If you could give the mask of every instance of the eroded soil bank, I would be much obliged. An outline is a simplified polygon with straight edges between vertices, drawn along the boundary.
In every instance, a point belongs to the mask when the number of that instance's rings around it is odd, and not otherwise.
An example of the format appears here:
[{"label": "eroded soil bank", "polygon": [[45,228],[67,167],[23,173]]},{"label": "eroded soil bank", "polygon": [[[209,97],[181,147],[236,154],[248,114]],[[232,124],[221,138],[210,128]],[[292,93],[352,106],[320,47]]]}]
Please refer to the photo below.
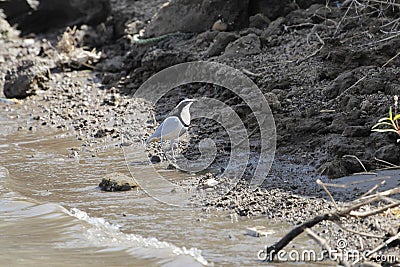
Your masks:
[{"label": "eroded soil bank", "polygon": [[[298,224],[318,214],[335,210],[335,206],[316,182],[318,178],[323,181],[359,172],[388,166],[381,160],[398,165],[400,154],[396,133],[383,133],[371,132],[371,128],[379,118],[386,116],[400,89],[398,52],[400,48],[399,6],[352,1],[329,3],[314,1],[303,1],[297,5],[283,1],[267,6],[260,1],[214,1],[215,6],[199,1],[173,1],[159,10],[164,1],[137,1],[130,3],[123,1],[100,1],[92,4],[94,10],[85,8],[92,1],[83,1],[83,5],[75,8],[86,15],[78,18],[58,18],[54,29],[42,28],[35,17],[48,10],[44,4],[26,18],[3,7],[10,23],[19,23],[23,35],[9,26],[5,19],[1,19],[0,82],[5,96],[22,99],[18,105],[0,103],[2,110],[15,109],[32,115],[26,125],[21,125],[21,130],[33,131],[38,127],[51,127],[73,129],[85,145],[71,150],[71,156],[81,155],[96,156],[97,149],[107,149],[103,144],[121,145],[121,137],[129,131],[129,137],[123,145],[144,140],[156,127],[152,120],[138,117],[128,122],[123,119],[127,111],[149,115],[153,113],[159,124],[176,104],[184,98],[210,97],[221,100],[233,108],[245,123],[249,132],[255,132],[250,138],[252,156],[259,151],[260,138],[254,118],[241,100],[223,88],[207,84],[196,84],[179,87],[160,100],[156,108],[132,96],[140,85],[152,75],[174,64],[198,60],[223,63],[242,71],[256,83],[268,101],[275,119],[277,138],[276,160],[263,186],[255,191],[249,190],[245,180],[251,176],[254,163],[250,162],[243,180],[230,192],[221,196],[219,189],[209,190],[200,187],[202,181],[220,174],[230,150],[228,142],[217,142],[218,157],[207,174],[182,181],[182,185],[208,192],[193,198],[194,204],[208,208],[230,209],[244,216],[261,216]],[[352,217],[341,219],[343,227],[372,234],[368,236],[351,233],[329,223],[321,225],[333,229],[334,239],[346,237],[353,248],[373,249],[389,237],[399,233],[399,219],[394,213],[386,212],[360,219]],[[195,147],[200,139],[207,137],[217,140],[227,140],[218,125],[208,120],[195,120],[189,132],[189,147]],[[348,201],[364,193],[356,190],[333,195],[342,201]],[[161,155],[160,146],[154,145],[149,148],[149,155]],[[196,156],[185,144],[179,146],[189,158]],[[219,24],[212,29],[215,22],[226,23],[227,30],[222,32]],[[147,29],[141,38],[148,40],[139,42],[136,35],[143,29]],[[64,33],[66,25],[75,25],[79,28]],[[396,242],[389,245],[389,253],[396,251]],[[35,21],[39,27],[31,27],[28,19]],[[320,235],[328,236],[331,232],[327,230]],[[200,9],[194,8],[197,2],[201,2]]]}]

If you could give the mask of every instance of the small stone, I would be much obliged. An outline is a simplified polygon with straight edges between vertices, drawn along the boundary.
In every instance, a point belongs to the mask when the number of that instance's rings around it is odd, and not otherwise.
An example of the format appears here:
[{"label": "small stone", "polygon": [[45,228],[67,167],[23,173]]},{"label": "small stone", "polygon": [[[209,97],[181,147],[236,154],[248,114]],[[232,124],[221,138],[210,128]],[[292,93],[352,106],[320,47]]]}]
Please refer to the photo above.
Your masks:
[{"label": "small stone", "polygon": [[263,29],[268,27],[268,25],[272,22],[266,16],[260,13],[257,14],[249,17],[249,27],[255,27],[253,28]]},{"label": "small stone", "polygon": [[206,53],[208,57],[220,55],[225,49],[228,44],[234,41],[239,37],[237,34],[229,32],[220,32],[215,38],[214,42],[211,44]]},{"label": "small stone", "polygon": [[362,111],[367,111],[372,108],[372,103],[370,102],[371,101],[366,100],[362,101],[362,102],[360,107]]},{"label": "small stone", "polygon": [[217,179],[211,178],[207,180],[206,180],[204,184],[205,187],[213,187],[217,185],[218,184],[220,183],[216,180]]},{"label": "small stone", "polygon": [[112,192],[117,191],[127,191],[139,186],[138,184],[133,178],[123,174],[121,173],[116,172],[109,174],[105,175],[105,176],[100,183],[99,186],[103,191],[108,191]]},{"label": "small stone", "polygon": [[154,163],[159,163],[161,162],[161,158],[157,155],[151,155],[150,160],[151,163],[156,164]]},{"label": "small stone", "polygon": [[254,226],[256,227],[252,227],[246,228],[246,234],[251,236],[258,237],[264,236],[266,237],[270,234],[276,233],[275,232],[271,230],[267,230],[267,228],[263,226]]},{"label": "small stone", "polygon": [[226,48],[224,54],[224,56],[244,56],[258,54],[261,52],[261,43],[260,39],[256,34],[252,33],[249,34],[240,38],[235,41],[230,43]]},{"label": "small stone", "polygon": [[378,93],[379,91],[383,92],[385,91],[385,87],[384,85],[386,82],[383,78],[379,77],[373,77],[375,78],[367,79],[363,80],[360,84],[359,90],[360,94],[370,95],[371,94]]},{"label": "small stone", "polygon": [[167,170],[172,170],[176,169],[176,165],[175,167],[174,165],[170,163],[169,165],[168,163]]},{"label": "small stone", "polygon": [[330,99],[333,99],[340,95],[357,81],[357,77],[355,76],[354,71],[349,70],[351,71],[346,71],[337,76],[331,85],[324,90],[324,95]]},{"label": "small stone", "polygon": [[239,37],[237,34],[230,32],[220,32],[215,38],[214,42],[211,44],[206,53],[209,57],[217,56],[221,54],[229,43],[234,41]]},{"label": "small stone", "polygon": [[34,94],[39,90],[45,90],[49,89],[50,73],[50,69],[44,64],[39,61],[25,60],[18,66],[8,71],[5,78],[4,89],[4,95],[8,98],[14,98],[21,99]]},{"label": "small stone", "polygon": [[268,103],[271,109],[277,111],[277,110],[281,110],[282,108],[281,104],[278,98],[274,93],[270,92],[269,92],[265,94],[264,95],[264,96]]},{"label": "small stone", "polygon": [[24,39],[23,42],[24,47],[34,46],[33,45],[35,44],[35,40],[30,38],[26,39]]},{"label": "small stone", "polygon": [[127,141],[121,143],[121,147],[127,147],[132,145],[132,143]]},{"label": "small stone", "polygon": [[352,95],[348,95],[350,96],[344,98],[344,99],[347,98],[345,102],[347,102],[345,106],[343,108],[348,112],[350,112],[357,109],[359,106],[359,99],[356,99],[358,98]]},{"label": "small stone", "polygon": [[262,34],[263,38],[269,39],[271,36],[276,35],[277,35],[282,31],[283,27],[282,25],[285,23],[285,18],[281,17],[278,18],[270,23],[267,29],[264,30]]},{"label": "small stone", "polygon": [[282,101],[283,100],[286,98],[287,92],[281,89],[273,89],[271,92],[275,94],[278,98],[278,100]]}]

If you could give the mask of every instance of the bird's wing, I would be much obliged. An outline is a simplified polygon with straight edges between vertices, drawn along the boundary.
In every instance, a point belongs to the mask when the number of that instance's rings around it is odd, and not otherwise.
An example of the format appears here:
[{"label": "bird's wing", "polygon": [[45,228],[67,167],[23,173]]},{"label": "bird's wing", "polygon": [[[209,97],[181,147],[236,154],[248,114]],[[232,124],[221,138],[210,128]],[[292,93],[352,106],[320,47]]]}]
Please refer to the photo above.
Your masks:
[{"label": "bird's wing", "polygon": [[178,117],[174,116],[173,116],[166,118],[156,130],[148,139],[145,143],[148,143],[155,139],[160,139],[162,136],[164,140],[168,140],[177,138],[185,132],[186,130],[184,126],[180,121]]}]

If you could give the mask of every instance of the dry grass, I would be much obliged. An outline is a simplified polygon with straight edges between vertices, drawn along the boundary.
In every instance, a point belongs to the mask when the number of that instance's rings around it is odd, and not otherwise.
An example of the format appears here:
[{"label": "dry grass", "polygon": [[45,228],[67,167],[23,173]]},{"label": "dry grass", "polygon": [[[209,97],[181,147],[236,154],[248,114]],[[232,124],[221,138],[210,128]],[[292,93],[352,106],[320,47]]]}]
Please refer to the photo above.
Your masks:
[{"label": "dry grass", "polygon": [[334,2],[344,10],[344,14],[342,18],[337,27],[337,31],[345,24],[353,22],[363,25],[369,18],[374,17],[379,19],[381,23],[379,30],[384,33],[391,34],[400,34],[400,1],[396,0],[347,0],[340,4],[340,2]]}]

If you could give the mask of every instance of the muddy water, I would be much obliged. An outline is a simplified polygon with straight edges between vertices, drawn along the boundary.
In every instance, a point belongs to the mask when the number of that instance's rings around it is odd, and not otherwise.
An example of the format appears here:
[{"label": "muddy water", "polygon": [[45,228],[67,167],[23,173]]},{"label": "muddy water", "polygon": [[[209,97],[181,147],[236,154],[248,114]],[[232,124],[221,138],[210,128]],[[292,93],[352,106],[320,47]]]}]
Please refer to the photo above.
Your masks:
[{"label": "muddy water", "polygon": [[[81,146],[71,132],[46,132],[23,130],[18,130],[13,116],[3,111],[0,118],[0,266],[114,266],[270,266],[293,266],[299,263],[280,263],[268,264],[257,260],[257,251],[276,241],[291,228],[288,225],[270,222],[263,218],[254,219],[238,218],[227,213],[205,212],[198,208],[185,209],[168,206],[153,199],[140,190],[117,193],[102,192],[96,187],[105,173],[117,171],[130,174],[121,148],[109,147],[95,151],[96,156],[92,157],[90,152],[85,155],[71,154],[71,148]],[[274,233],[265,238],[256,238],[245,235],[245,227],[263,225]],[[173,180],[186,179],[187,174],[172,170],[164,170],[165,166],[159,165],[159,173]],[[304,236],[291,247],[306,248],[316,246]],[[141,162],[134,167],[135,172],[146,172],[150,166]]]}]

